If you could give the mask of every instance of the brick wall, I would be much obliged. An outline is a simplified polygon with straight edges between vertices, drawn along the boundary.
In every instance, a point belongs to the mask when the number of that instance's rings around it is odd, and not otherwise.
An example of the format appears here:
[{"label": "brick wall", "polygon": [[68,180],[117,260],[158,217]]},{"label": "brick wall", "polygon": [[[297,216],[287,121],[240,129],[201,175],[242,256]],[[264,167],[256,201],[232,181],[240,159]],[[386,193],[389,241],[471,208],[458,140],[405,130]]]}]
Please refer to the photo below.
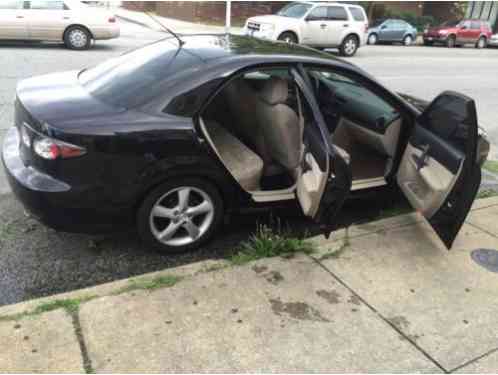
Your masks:
[{"label": "brick wall", "polygon": [[[191,22],[224,24],[225,18],[225,1],[208,1],[204,2],[190,1],[162,1],[152,2],[130,1],[124,1],[123,6],[128,9],[133,10],[141,10],[154,11],[161,16],[174,18]],[[232,2],[232,23],[236,24],[244,22],[247,18],[256,15],[271,14],[276,12],[289,2],[269,1],[262,2],[240,1]]]}]

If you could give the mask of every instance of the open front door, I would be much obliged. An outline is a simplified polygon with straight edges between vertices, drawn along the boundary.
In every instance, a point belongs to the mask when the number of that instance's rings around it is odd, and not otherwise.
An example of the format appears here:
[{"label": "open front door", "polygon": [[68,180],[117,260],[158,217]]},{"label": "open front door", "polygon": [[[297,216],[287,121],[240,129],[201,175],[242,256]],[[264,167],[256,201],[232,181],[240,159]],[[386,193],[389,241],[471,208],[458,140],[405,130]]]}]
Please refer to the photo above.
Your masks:
[{"label": "open front door", "polygon": [[302,92],[303,98],[298,97],[300,111],[299,115],[303,126],[303,154],[300,166],[297,173],[296,197],[305,215],[313,219],[320,224],[326,237],[333,230],[337,215],[350,192],[352,179],[349,163],[349,157],[346,152],[332,145],[326,126],[316,101],[309,87],[297,72],[293,70],[293,75],[300,91]]},{"label": "open front door", "polygon": [[481,179],[480,168],[476,161],[478,130],[476,110],[474,101],[464,95],[453,92],[444,92],[435,99],[417,120],[403,156],[397,175],[397,183],[413,207],[424,215],[449,250],[466,217],[477,194]]}]

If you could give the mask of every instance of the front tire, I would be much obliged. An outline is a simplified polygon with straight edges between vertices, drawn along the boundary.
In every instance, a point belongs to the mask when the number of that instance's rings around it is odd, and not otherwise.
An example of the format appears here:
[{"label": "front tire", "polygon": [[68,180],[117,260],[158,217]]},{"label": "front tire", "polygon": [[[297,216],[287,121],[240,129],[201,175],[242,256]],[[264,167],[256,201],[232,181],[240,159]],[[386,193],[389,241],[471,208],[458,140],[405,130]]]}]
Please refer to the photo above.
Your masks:
[{"label": "front tire", "polygon": [[487,41],[485,37],[480,37],[476,44],[476,48],[478,49],[482,49],[486,47],[487,45]]},{"label": "front tire", "polygon": [[139,235],[145,243],[161,253],[168,254],[180,253],[196,249],[212,237],[222,222],[224,207],[222,198],[215,186],[204,180],[196,178],[180,178],[162,184],[153,190],[144,200],[137,212],[137,226]]},{"label": "front tire", "polygon": [[359,42],[356,36],[352,35],[348,35],[343,41],[340,47],[339,48],[340,55],[347,57],[351,57],[355,55],[359,46]]},{"label": "front tire", "polygon": [[84,50],[89,49],[91,45],[92,37],[89,31],[83,27],[77,26],[73,26],[66,31],[64,35],[64,42],[67,48],[75,50]]},{"label": "front tire", "polygon": [[287,43],[292,43],[297,44],[298,42],[297,38],[295,34],[291,32],[283,32],[278,38],[279,41],[283,41]]}]

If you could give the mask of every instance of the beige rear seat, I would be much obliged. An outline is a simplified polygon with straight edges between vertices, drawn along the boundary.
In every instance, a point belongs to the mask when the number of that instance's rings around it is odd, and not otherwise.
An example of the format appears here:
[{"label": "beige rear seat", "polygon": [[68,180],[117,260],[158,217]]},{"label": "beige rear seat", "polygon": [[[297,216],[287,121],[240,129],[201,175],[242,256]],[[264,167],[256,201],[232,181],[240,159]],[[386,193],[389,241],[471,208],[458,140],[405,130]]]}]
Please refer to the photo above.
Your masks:
[{"label": "beige rear seat", "polygon": [[229,171],[245,190],[250,191],[256,191],[260,190],[260,179],[262,175],[264,164],[262,159],[239,140],[219,124],[213,121],[206,122],[206,128],[220,158]]}]

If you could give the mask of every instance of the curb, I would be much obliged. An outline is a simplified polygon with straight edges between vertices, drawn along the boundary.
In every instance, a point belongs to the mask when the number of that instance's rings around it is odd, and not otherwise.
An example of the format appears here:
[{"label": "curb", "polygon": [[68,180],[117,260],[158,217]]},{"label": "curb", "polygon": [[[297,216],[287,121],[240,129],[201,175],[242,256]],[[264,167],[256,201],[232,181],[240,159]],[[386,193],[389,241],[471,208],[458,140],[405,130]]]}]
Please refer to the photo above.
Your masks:
[{"label": "curb", "polygon": [[[194,277],[199,274],[213,272],[233,266],[228,260],[206,260],[178,267],[154,272],[91,287],[67,292],[37,299],[30,300],[0,307],[0,320],[33,311],[42,304],[63,300],[78,299],[95,299],[111,295],[127,293],[126,289],[135,283],[147,282],[165,276],[170,276],[184,278]],[[307,239],[320,247],[329,246],[346,240],[388,230],[389,229],[413,225],[421,222],[422,218],[417,213],[409,213],[349,227],[338,230],[332,233],[328,240],[321,235]],[[471,210],[479,210],[498,205],[498,197],[475,200]]]}]

